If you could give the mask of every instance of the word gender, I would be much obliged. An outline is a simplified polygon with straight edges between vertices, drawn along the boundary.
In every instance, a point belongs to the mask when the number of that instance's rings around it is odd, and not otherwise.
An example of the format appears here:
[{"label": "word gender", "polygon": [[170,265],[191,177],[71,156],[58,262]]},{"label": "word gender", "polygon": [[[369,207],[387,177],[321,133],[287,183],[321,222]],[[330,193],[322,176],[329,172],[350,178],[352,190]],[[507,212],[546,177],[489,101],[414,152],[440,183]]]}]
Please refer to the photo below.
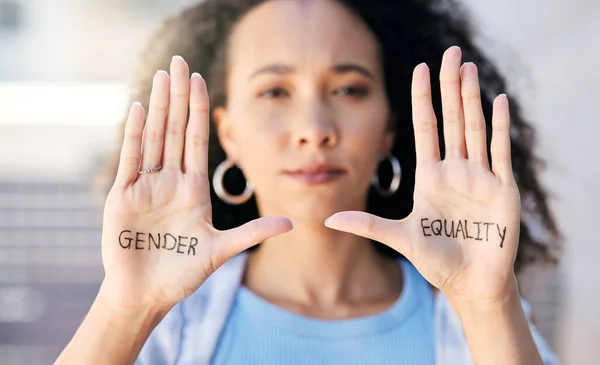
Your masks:
[{"label": "word gender", "polygon": [[[149,250],[154,249],[176,250],[177,253],[191,255],[195,256],[195,247],[198,243],[198,239],[195,237],[176,236],[169,233],[162,234],[158,233],[155,234],[151,233],[137,232],[133,233],[129,230],[123,230],[119,236],[119,244],[124,249]],[[189,243],[185,241],[189,239]],[[187,252],[184,251],[187,247]]]},{"label": "word gender", "polygon": [[[432,236],[443,236],[457,238],[460,233],[464,239],[472,239],[478,241],[489,241],[491,233],[494,238],[496,230],[500,240],[500,246],[502,249],[505,238],[507,229],[506,226],[502,227],[498,224],[493,222],[469,222],[467,219],[454,221],[456,220],[439,219],[433,220],[429,223],[429,218],[422,218],[421,221],[422,230],[425,237]],[[476,231],[476,236],[471,236],[469,232],[473,233]],[[495,226],[492,230],[492,232],[490,232],[490,226]]]}]

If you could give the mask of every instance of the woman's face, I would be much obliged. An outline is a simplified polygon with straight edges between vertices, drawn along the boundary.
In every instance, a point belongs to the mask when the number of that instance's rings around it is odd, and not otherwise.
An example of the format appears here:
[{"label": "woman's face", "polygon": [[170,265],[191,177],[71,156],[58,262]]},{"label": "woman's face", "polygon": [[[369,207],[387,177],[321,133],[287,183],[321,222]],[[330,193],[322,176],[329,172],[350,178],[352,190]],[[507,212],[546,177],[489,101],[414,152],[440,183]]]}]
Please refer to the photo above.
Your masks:
[{"label": "woman's face", "polygon": [[259,209],[263,215],[285,215],[293,220],[322,222],[329,215],[342,210],[364,210],[368,188],[379,157],[387,155],[393,143],[393,134],[390,128],[390,112],[385,92],[383,72],[376,39],[364,23],[342,5],[334,1],[309,1],[276,0],[263,3],[244,16],[233,30],[228,56],[227,89],[227,107],[214,110],[221,143],[230,159],[235,160],[254,186]]}]

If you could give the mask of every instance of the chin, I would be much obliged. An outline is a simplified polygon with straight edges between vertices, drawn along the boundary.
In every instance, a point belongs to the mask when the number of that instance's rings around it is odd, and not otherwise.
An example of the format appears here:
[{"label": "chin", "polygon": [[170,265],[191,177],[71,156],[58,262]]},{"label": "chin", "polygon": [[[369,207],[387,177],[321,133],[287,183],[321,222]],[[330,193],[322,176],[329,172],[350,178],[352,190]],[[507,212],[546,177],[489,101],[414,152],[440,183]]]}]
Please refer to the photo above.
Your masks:
[{"label": "chin", "polygon": [[319,196],[306,196],[293,200],[287,200],[287,204],[281,207],[283,211],[285,211],[287,217],[293,220],[305,222],[312,222],[320,224],[324,223],[325,219],[338,212],[348,210],[359,210],[358,205],[353,206],[349,205],[349,199],[341,197],[331,198]]},{"label": "chin", "polygon": [[338,212],[350,210],[365,210],[367,188],[363,195],[355,193],[360,188],[352,188],[355,184],[326,184],[308,187],[304,185],[272,185],[255,192],[260,211],[268,215],[281,215],[297,222],[313,222],[317,224],[323,224],[326,219]]}]

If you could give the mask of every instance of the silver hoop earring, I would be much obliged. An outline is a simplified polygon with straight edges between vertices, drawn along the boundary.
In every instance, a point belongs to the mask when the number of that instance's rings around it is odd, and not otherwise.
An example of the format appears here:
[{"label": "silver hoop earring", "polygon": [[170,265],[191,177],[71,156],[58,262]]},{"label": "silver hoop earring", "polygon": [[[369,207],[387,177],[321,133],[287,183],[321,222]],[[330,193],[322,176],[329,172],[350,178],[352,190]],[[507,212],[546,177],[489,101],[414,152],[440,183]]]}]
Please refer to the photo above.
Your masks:
[{"label": "silver hoop earring", "polygon": [[213,188],[217,196],[223,201],[231,205],[240,205],[248,201],[254,192],[254,187],[252,183],[248,180],[246,180],[246,185],[244,191],[239,195],[232,195],[226,191],[224,187],[223,180],[226,171],[236,165],[233,161],[226,159],[217,166],[214,172],[212,181],[213,183]]},{"label": "silver hoop earring", "polygon": [[380,184],[378,171],[376,171],[372,178],[371,182],[374,188],[380,195],[385,196],[390,196],[394,194],[399,188],[401,180],[402,175],[401,170],[401,166],[399,161],[396,156],[391,155],[380,159],[379,164],[388,159],[392,167],[393,173],[393,177],[391,183],[387,189],[383,189]]}]

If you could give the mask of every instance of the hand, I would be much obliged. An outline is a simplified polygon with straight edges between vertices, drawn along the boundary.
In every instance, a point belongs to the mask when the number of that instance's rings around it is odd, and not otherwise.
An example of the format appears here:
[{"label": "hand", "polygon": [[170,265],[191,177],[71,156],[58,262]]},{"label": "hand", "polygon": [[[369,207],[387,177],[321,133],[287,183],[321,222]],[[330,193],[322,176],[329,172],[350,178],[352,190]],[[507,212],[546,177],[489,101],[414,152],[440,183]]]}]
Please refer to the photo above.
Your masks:
[{"label": "hand", "polygon": [[494,100],[492,121],[493,131],[491,146],[492,169],[490,170],[486,146],[486,129],[482,110],[477,71],[475,64],[461,65],[461,53],[459,47],[452,47],[444,54],[440,76],[443,112],[444,137],[446,149],[445,160],[440,160],[437,123],[432,104],[428,66],[421,64],[414,69],[412,91],[413,116],[417,161],[413,211],[407,218],[398,221],[385,219],[362,212],[340,212],[329,218],[326,223],[331,228],[356,234],[384,243],[404,255],[430,283],[446,294],[449,298],[489,303],[500,302],[515,292],[516,285],[513,267],[518,245],[520,214],[520,198],[511,167],[508,100],[503,94]]},{"label": "hand", "polygon": [[[171,66],[171,75],[161,70],[154,77],[147,121],[144,128],[144,109],[138,102],[132,105],[126,125],[118,170],[115,182],[106,200],[102,237],[102,255],[106,274],[102,291],[109,302],[122,308],[130,308],[142,306],[169,308],[192,293],[221,265],[236,254],[265,239],[289,231],[292,227],[291,221],[282,217],[260,218],[230,231],[218,231],[213,227],[207,161],[209,129],[209,102],[205,82],[198,74],[193,74],[190,80],[188,65],[181,57],[174,57]],[[138,175],[138,169],[147,169],[162,165],[162,170]]]}]

